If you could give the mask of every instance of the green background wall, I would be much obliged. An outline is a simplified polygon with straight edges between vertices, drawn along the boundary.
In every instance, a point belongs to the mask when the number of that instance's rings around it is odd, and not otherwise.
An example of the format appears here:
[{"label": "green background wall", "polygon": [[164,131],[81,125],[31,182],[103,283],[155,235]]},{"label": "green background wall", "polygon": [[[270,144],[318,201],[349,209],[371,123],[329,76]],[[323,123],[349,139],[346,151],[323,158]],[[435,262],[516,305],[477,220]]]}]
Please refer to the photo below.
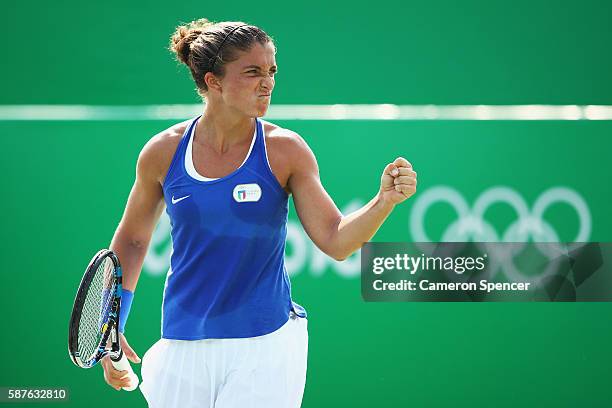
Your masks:
[{"label": "green background wall", "polygon": [[[354,3],[197,3],[121,3],[110,1],[103,4],[69,2],[4,5],[1,104],[157,104],[198,102],[186,69],[178,67],[164,48],[175,24],[202,16],[217,20],[244,20],[265,28],[277,40],[279,72],[272,104],[386,103],[411,104],[612,104],[610,3],[591,1],[562,5],[538,1],[506,3],[488,1],[417,3],[402,2]],[[303,407],[606,407],[612,405],[610,303],[548,304],[363,303],[354,257],[340,264],[318,255],[299,230],[288,244],[294,298],[309,310],[309,369]],[[66,406],[146,406],[141,393],[116,392],[104,383],[101,369],[79,370],[70,362],[67,352],[67,326],[74,295],[85,264],[99,248],[107,246],[122,213],[133,179],[136,157],[145,140],[177,121],[0,121],[0,147],[4,197],[0,205],[2,217],[3,293],[0,304],[6,312],[2,327],[0,386],[53,386],[70,388],[71,396]],[[452,187],[471,205],[486,191],[500,185],[516,191],[530,207],[552,186],[574,190],[589,206],[592,241],[611,241],[611,121],[275,121],[301,133],[317,156],[324,186],[342,210],[368,201],[377,191],[380,174],[387,162],[402,154],[419,172],[419,192],[394,212],[373,239],[377,241],[412,241],[410,214],[420,195],[437,186]],[[126,335],[141,357],[158,337],[163,275],[151,269],[142,274]],[[580,224],[572,207],[555,203],[544,215],[563,241],[573,240]],[[432,206],[424,225],[431,239],[439,241],[455,214],[441,203]],[[500,234],[517,218],[514,211],[505,204],[493,204],[485,215]],[[152,246],[153,255],[163,253],[167,240]],[[292,210],[290,223],[300,225]]]}]

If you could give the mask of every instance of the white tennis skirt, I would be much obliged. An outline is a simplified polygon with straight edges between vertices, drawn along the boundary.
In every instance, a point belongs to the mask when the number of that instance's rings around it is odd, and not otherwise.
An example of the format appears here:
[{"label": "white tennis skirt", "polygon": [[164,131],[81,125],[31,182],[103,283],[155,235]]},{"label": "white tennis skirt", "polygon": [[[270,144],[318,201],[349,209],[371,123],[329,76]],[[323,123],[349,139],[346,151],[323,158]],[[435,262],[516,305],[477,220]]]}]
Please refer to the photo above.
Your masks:
[{"label": "white tennis skirt", "polygon": [[289,319],[280,329],[259,337],[228,339],[180,340],[160,339],[143,355],[141,372],[142,378],[140,389],[151,408],[300,408],[302,400],[306,377],[308,344],[307,319],[299,317],[292,312]]}]

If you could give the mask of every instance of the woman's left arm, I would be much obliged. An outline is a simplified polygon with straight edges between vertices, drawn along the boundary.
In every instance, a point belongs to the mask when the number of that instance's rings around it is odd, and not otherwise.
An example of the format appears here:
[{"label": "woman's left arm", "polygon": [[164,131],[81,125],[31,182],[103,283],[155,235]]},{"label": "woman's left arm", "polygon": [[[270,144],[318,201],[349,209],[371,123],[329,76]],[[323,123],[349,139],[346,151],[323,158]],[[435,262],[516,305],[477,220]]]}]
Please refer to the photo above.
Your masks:
[{"label": "woman's left arm", "polygon": [[[406,159],[399,157],[385,167],[381,177],[381,184],[378,193],[363,207],[344,217],[320,182],[319,170],[315,156],[304,140],[293,132],[292,142],[286,151],[290,157],[291,169],[288,185],[293,195],[297,214],[306,232],[320,250],[337,260],[344,260],[370,240],[397,204],[404,201],[416,192],[416,173]],[[334,177],[342,177],[350,183],[353,163],[347,162],[343,173],[336,173]]]}]

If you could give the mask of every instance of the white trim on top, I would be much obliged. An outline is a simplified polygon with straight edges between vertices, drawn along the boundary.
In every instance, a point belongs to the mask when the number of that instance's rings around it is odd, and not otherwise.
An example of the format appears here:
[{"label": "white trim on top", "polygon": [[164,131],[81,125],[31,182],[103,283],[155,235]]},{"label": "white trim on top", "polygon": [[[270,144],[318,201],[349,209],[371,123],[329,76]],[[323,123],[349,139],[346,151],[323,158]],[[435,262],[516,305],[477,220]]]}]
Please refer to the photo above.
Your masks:
[{"label": "white trim on top", "polygon": [[[193,144],[192,144],[197,124],[197,121],[196,121],[189,136],[188,145],[187,145],[184,163],[187,173],[193,178],[200,181],[210,181],[217,180],[220,178],[209,178],[199,174],[195,168],[193,161]],[[240,166],[235,170],[232,173],[242,167],[246,162],[250,156],[254,146],[257,134],[257,123],[256,125],[254,134],[247,154],[244,160]]]},{"label": "white trim on top", "polygon": [[274,175],[268,156],[268,148],[266,142],[265,128],[266,124],[267,124],[271,123],[267,121],[262,119],[261,122],[263,138],[263,147],[265,155],[266,163],[271,173]]}]

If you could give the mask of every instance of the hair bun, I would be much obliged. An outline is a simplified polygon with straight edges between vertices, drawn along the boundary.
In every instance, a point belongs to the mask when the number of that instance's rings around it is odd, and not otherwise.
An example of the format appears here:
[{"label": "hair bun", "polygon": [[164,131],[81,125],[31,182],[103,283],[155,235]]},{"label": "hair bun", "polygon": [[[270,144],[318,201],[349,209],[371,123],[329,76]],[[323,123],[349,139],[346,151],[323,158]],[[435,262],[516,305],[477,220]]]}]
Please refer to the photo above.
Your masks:
[{"label": "hair bun", "polygon": [[170,50],[174,52],[179,60],[188,66],[189,66],[189,57],[191,49],[190,47],[192,42],[202,33],[208,28],[215,24],[204,17],[199,19],[183,25],[178,26],[171,37],[170,44]]}]

